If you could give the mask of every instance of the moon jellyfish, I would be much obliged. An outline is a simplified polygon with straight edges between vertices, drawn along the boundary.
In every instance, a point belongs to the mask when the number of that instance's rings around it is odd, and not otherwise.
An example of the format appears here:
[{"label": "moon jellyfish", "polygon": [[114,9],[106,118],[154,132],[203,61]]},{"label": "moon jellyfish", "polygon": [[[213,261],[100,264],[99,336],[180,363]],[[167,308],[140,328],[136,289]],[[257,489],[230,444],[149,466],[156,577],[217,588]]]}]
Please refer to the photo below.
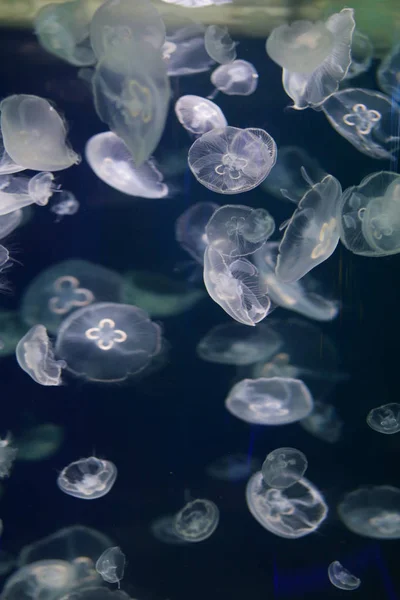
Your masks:
[{"label": "moon jellyfish", "polygon": [[80,205],[78,201],[72,192],[66,190],[62,190],[60,195],[56,202],[50,207],[50,211],[57,215],[59,220],[64,216],[77,214]]},{"label": "moon jellyfish", "polygon": [[279,253],[276,264],[276,274],[279,279],[286,283],[294,282],[300,279],[312,269],[329,258],[334,251],[339,241],[339,232],[337,212],[342,193],[342,189],[339,180],[328,174],[321,182],[312,185],[300,201],[287,226],[279,246]]},{"label": "moon jellyfish", "polygon": [[227,126],[226,118],[220,108],[213,102],[209,99],[193,95],[184,95],[179,98],[175,104],[175,113],[179,121],[186,130],[196,135],[201,135],[215,128],[223,128]]},{"label": "moon jellyfish", "polygon": [[400,403],[388,403],[388,404],[377,407],[370,411],[367,416],[367,424],[374,430],[380,433],[391,435],[400,432]]},{"label": "moon jellyfish", "polygon": [[241,129],[230,126],[223,128],[214,129],[204,134],[194,142],[189,150],[188,159],[189,167],[198,181],[212,191],[223,194],[233,194],[245,192],[258,186],[267,176],[275,163],[277,151],[275,142],[269,134],[261,129]]},{"label": "moon jellyfish", "polygon": [[210,57],[218,63],[223,64],[230,63],[236,59],[236,43],[232,41],[227,28],[228,27],[215,25],[209,25],[205,32],[205,48]]},{"label": "moon jellyfish", "polygon": [[343,567],[339,561],[333,561],[328,568],[328,576],[331,583],[336,587],[340,589],[349,591],[357,589],[361,585],[361,580],[353,575],[348,570]]},{"label": "moon jellyfish", "polygon": [[371,538],[382,539],[400,539],[400,489],[392,486],[382,485],[384,486],[371,486],[359,488],[345,495],[343,499],[338,506],[338,512],[339,516],[347,528],[354,533]]},{"label": "moon jellyfish", "polygon": [[396,133],[396,125],[400,120],[400,108],[392,102],[390,97],[375,91],[358,88],[348,88],[335,93],[327,99],[322,108],[329,122],[335,130],[352,144],[359,151],[373,158],[380,159],[394,159],[400,138]]},{"label": "moon jellyfish", "polygon": [[334,406],[330,404],[317,401],[315,401],[311,414],[300,421],[300,425],[309,433],[319,439],[328,443],[334,443],[338,442],[341,436],[343,428],[343,422],[337,414]]},{"label": "moon jellyfish", "polygon": [[5,438],[3,439],[0,438],[0,479],[5,479],[3,478],[9,477],[12,467],[18,453],[18,449],[12,443],[12,439],[11,434],[7,434]]},{"label": "moon jellyfish", "polygon": [[261,472],[257,472],[249,480],[246,489],[246,499],[249,510],[253,517],[266,529],[277,536],[289,539],[296,539],[315,532],[326,518],[328,513],[328,507],[320,491],[310,481],[303,477],[287,489],[283,490],[268,487],[265,483]]},{"label": "moon jellyfish", "polygon": [[205,27],[201,24],[185,18],[183,19],[175,14],[173,27],[167,23],[167,30],[166,41],[163,47],[163,58],[167,67],[167,72],[169,76],[184,76],[207,71],[215,64],[213,59],[209,56],[205,48]]},{"label": "moon jellyfish", "polygon": [[16,438],[18,449],[17,460],[22,461],[33,462],[45,460],[56,454],[62,444],[64,437],[64,432],[61,426],[51,423],[43,423],[43,424],[26,429]]},{"label": "moon jellyfish", "polygon": [[219,509],[212,501],[204,499],[196,499],[186,504],[175,516],[174,521],[174,528],[179,537],[188,542],[199,542],[203,541],[211,536],[217,528],[219,521]]},{"label": "moon jellyfish", "polygon": [[114,484],[117,476],[117,468],[113,463],[107,460],[102,460],[92,456],[91,457],[79,460],[70,464],[62,470],[57,479],[57,484],[60,489],[67,494],[77,498],[90,500],[99,498],[105,495],[110,491]]},{"label": "moon jellyfish", "polygon": [[308,464],[306,456],[300,451],[294,448],[289,448],[285,447],[276,449],[267,455],[261,470],[265,484],[273,488],[280,489],[285,489],[293,485],[301,479],[307,470]]},{"label": "moon jellyfish", "polygon": [[391,96],[398,102],[400,102],[400,43],[397,43],[383,59],[377,71],[377,79],[379,87],[389,96]]},{"label": "moon jellyfish", "polygon": [[206,469],[206,473],[211,477],[218,480],[230,482],[236,482],[248,478],[254,471],[258,470],[260,466],[260,462],[258,459],[251,456],[248,454],[237,453],[224,456],[212,462]]},{"label": "moon jellyfish", "polygon": [[16,163],[27,169],[39,171],[56,171],[64,169],[80,162],[80,158],[66,143],[67,128],[64,122],[53,106],[47,100],[33,95],[20,94],[9,96],[0,102],[1,118],[0,124],[5,149],[12,159]]},{"label": "moon jellyfish", "polygon": [[[53,183],[54,177],[52,173],[48,172],[40,172],[30,178],[23,176],[17,177],[6,175],[0,177],[0,216],[8,215],[34,203],[40,206],[47,205],[49,199],[52,195],[55,188]],[[19,212],[17,216],[17,221],[22,222],[22,216]],[[5,228],[8,230],[9,220]]]},{"label": "moon jellyfish", "polygon": [[107,583],[117,583],[120,588],[120,581],[123,579],[125,566],[125,555],[117,545],[116,547],[112,547],[105,550],[98,559],[96,563],[96,570]]},{"label": "moon jellyfish", "polygon": [[206,226],[212,215],[219,207],[216,203],[203,201],[195,204],[186,209],[177,219],[175,225],[175,235],[176,239],[182,248],[191,255],[194,260],[200,264],[204,264],[204,253],[208,243],[206,231]]},{"label": "moon jellyfish", "polygon": [[35,381],[41,385],[48,386],[56,386],[61,385],[61,371],[67,366],[64,360],[55,360],[53,349],[47,333],[46,328],[42,325],[35,325],[30,329],[18,343],[16,349],[16,356],[19,366]]},{"label": "moon jellyfish", "polygon": [[156,519],[151,523],[150,530],[153,536],[159,541],[166,544],[173,545],[185,545],[187,542],[176,533],[174,525],[174,521],[175,515],[166,515],[160,517]]},{"label": "moon jellyfish", "polygon": [[67,361],[68,370],[77,376],[93,381],[114,382],[123,380],[142,371],[149,366],[152,360],[161,350],[161,328],[150,319],[146,312],[134,306],[124,304],[104,303],[96,303],[77,310],[69,315],[62,323],[59,329],[56,342],[56,355]]},{"label": "moon jellyfish", "polygon": [[313,405],[313,398],[308,388],[301,380],[281,377],[273,377],[271,378],[244,379],[233,386],[225,401],[225,406],[232,415],[248,423],[263,425],[282,425],[291,423],[301,420],[311,413]]},{"label": "moon jellyfish", "polygon": [[374,48],[368,36],[355,29],[353,34],[351,46],[351,63],[347,73],[344,79],[347,80],[352,79],[368,71],[372,63]]},{"label": "moon jellyfish", "polygon": [[220,66],[215,69],[211,75],[211,81],[216,89],[228,95],[250,95],[255,92],[258,84],[258,74],[255,68],[250,62],[243,60],[234,60],[234,61]]}]

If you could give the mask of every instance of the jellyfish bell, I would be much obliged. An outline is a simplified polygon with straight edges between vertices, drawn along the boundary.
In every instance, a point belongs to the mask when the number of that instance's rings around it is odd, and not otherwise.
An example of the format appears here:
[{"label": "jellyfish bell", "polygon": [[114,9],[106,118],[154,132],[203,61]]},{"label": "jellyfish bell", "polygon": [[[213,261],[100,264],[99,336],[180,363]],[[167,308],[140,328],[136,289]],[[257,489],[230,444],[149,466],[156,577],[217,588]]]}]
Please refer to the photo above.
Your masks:
[{"label": "jellyfish bell", "polygon": [[345,526],[352,532],[362,536],[378,539],[400,539],[400,489],[392,486],[382,485],[384,486],[371,486],[359,488],[345,495],[338,507],[338,513]]},{"label": "jellyfish bell", "polygon": [[366,421],[369,426],[374,430],[380,433],[391,435],[400,432],[400,403],[389,403],[384,405],[374,408],[368,413]]},{"label": "jellyfish bell", "polygon": [[57,484],[60,490],[67,494],[77,498],[91,500],[99,498],[105,495],[110,491],[114,484],[117,476],[117,468],[113,463],[107,460],[97,458],[92,456],[92,457],[81,459],[70,464],[62,470],[57,479]]},{"label": "jellyfish bell", "polygon": [[303,477],[307,469],[308,463],[306,456],[300,451],[294,448],[277,448],[268,454],[262,466],[261,472],[266,485],[276,489],[285,489],[293,485]]},{"label": "jellyfish bell", "polygon": [[191,255],[194,260],[199,264],[203,264],[204,260],[204,253],[208,243],[206,231],[206,226],[212,215],[219,207],[216,203],[203,201],[192,205],[181,214],[176,221],[175,226],[175,235],[176,239],[182,248]]},{"label": "jellyfish bell", "polygon": [[339,589],[346,590],[354,590],[358,588],[361,584],[361,580],[355,576],[342,566],[339,561],[333,561],[328,568],[328,576],[330,581],[333,585]]},{"label": "jellyfish bell", "polygon": [[174,110],[179,121],[187,131],[196,135],[201,135],[213,129],[226,127],[227,123],[226,119],[222,111],[215,103],[208,99],[200,96],[190,95],[184,95],[179,98],[175,104]]},{"label": "jellyfish bell", "polygon": [[166,18],[166,24],[167,30],[166,41],[163,47],[163,58],[166,64],[168,74],[170,77],[177,76],[184,76],[208,71],[215,62],[208,54],[205,47],[205,28],[202,24],[197,23],[190,19],[178,17],[175,13],[173,23],[169,23]]},{"label": "jellyfish bell", "polygon": [[48,336],[46,329],[43,325],[39,324],[32,327],[21,339],[18,343],[16,349],[16,357],[19,365],[33,380],[41,385],[50,386],[56,386],[61,385],[61,371],[67,367],[65,360],[56,360],[54,356],[53,348]]},{"label": "jellyfish bell", "polygon": [[225,26],[213,25],[209,25],[205,32],[205,47],[207,52],[213,60],[221,64],[232,63],[236,58],[236,45],[230,37],[228,30]]},{"label": "jellyfish bell", "polygon": [[250,95],[255,92],[258,84],[258,74],[252,63],[244,60],[236,60],[221,65],[215,69],[211,75],[211,81],[217,90],[229,95]]},{"label": "jellyfish bell", "polygon": [[51,205],[50,210],[52,212],[58,216],[58,220],[65,216],[70,216],[75,214],[78,212],[80,205],[74,194],[70,191],[62,190],[56,202]]},{"label": "jellyfish bell", "polygon": [[195,499],[184,506],[176,515],[174,519],[174,530],[177,535],[186,541],[194,543],[203,541],[211,536],[217,528],[219,521],[219,509],[212,501],[204,499]]},{"label": "jellyfish bell", "polygon": [[112,547],[105,550],[98,559],[96,563],[96,570],[107,583],[117,583],[120,587],[120,581],[123,579],[125,566],[125,555],[118,546]]}]

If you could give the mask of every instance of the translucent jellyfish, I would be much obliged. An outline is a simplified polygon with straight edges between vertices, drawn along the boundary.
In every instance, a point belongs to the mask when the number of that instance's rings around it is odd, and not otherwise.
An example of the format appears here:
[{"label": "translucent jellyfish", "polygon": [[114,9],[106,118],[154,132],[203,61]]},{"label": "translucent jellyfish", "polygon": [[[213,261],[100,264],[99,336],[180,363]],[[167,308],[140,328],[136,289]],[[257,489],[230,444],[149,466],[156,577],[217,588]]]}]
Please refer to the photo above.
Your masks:
[{"label": "translucent jellyfish", "polygon": [[109,583],[117,583],[120,588],[120,581],[123,579],[125,566],[125,555],[118,546],[114,546],[105,550],[98,559],[96,563],[96,569],[103,579],[105,581]]},{"label": "translucent jellyfish", "polygon": [[175,235],[176,239],[183,249],[190,254],[195,261],[201,264],[204,262],[204,254],[208,241],[206,233],[206,226],[212,215],[219,207],[216,203],[203,201],[195,204],[186,209],[177,219],[175,225]]},{"label": "translucent jellyfish", "polygon": [[300,451],[294,448],[285,447],[276,449],[269,453],[266,457],[261,470],[264,481],[266,485],[280,490],[285,489],[293,485],[303,477],[308,467],[308,462],[306,456]]},{"label": "translucent jellyfish", "polygon": [[344,79],[347,80],[352,79],[368,71],[372,63],[374,48],[368,36],[355,29],[353,34],[351,46],[351,63],[347,73]]},{"label": "translucent jellyfish", "polygon": [[216,89],[228,95],[250,95],[255,92],[258,84],[258,74],[255,68],[250,62],[243,60],[234,60],[234,61],[220,66],[215,69],[211,75],[211,81]]},{"label": "translucent jellyfish", "polygon": [[62,323],[58,332],[56,344],[56,355],[67,361],[68,369],[76,375],[92,381],[121,381],[144,370],[161,350],[161,329],[157,324],[153,323],[145,312],[137,307],[123,304],[103,303],[95,303],[78,310],[69,315]]},{"label": "translucent jellyfish", "polygon": [[54,354],[51,342],[49,339],[46,329],[43,325],[35,325],[30,329],[18,343],[16,349],[16,357],[19,365],[33,380],[41,385],[48,386],[56,386],[61,385],[61,370],[67,367],[64,360],[56,360]]},{"label": "translucent jellyfish", "polygon": [[14,354],[17,345],[19,341],[27,331],[27,327],[21,322],[19,312],[13,311],[0,311],[0,357],[10,356]]},{"label": "translucent jellyfish", "polygon": [[7,434],[5,438],[3,439],[0,438],[0,479],[5,479],[3,478],[9,477],[14,461],[18,452],[18,448],[12,444],[12,439],[11,434]]},{"label": "translucent jellyfish", "polygon": [[371,428],[380,433],[391,435],[400,432],[400,403],[388,403],[388,404],[377,407],[370,411],[367,416],[367,423]]},{"label": "translucent jellyfish", "polygon": [[66,190],[62,190],[56,202],[51,205],[50,211],[54,213],[58,216],[58,222],[63,217],[67,215],[71,216],[77,213],[79,209],[79,203],[75,196],[72,192]]},{"label": "translucent jellyfish", "polygon": [[229,259],[223,256],[211,246],[207,246],[204,257],[204,282],[210,297],[226,311],[235,320],[246,325],[253,326],[264,318],[270,310],[271,303],[266,290],[261,284],[258,271],[252,263],[245,258]]},{"label": "translucent jellyfish", "polygon": [[[22,176],[19,177],[6,175],[0,177],[0,215],[3,216],[18,211],[22,208],[34,203],[40,206],[47,205],[49,199],[53,194],[55,187],[53,183],[54,177],[52,173],[48,172],[40,172],[30,178]],[[9,228],[10,222],[10,218],[12,223],[17,222],[19,225],[22,221],[22,216],[20,211],[15,218],[11,217],[6,221],[5,228],[8,234],[10,232]]]},{"label": "translucent jellyfish", "polygon": [[63,319],[75,310],[89,305],[96,301],[121,302],[123,293],[124,279],[117,273],[100,265],[80,260],[67,260],[53,265],[43,271],[35,278],[31,282],[25,291],[21,306],[21,315],[24,322],[31,326],[42,322],[51,333],[56,333]]},{"label": "translucent jellyfish", "polygon": [[236,417],[246,422],[261,425],[283,425],[301,420],[311,413],[313,405],[313,398],[307,386],[301,381],[296,379],[277,377],[270,378],[244,379],[233,386],[224,402],[228,411]]},{"label": "translucent jellyfish", "polygon": [[300,201],[286,228],[279,247],[279,253],[276,264],[276,275],[282,281],[288,283],[297,281],[312,269],[329,258],[336,248],[339,241],[339,231],[337,215],[338,208],[342,193],[342,189],[339,180],[328,174],[321,182],[312,185]]},{"label": "translucent jellyfish", "polygon": [[105,495],[110,491],[114,484],[117,476],[117,468],[113,463],[107,460],[103,460],[92,456],[92,457],[81,459],[70,464],[62,470],[57,479],[57,484],[60,489],[67,494],[77,498],[90,500],[99,498]]},{"label": "translucent jellyfish", "polygon": [[227,126],[226,118],[220,108],[212,101],[202,97],[193,95],[184,95],[179,98],[175,104],[175,113],[179,121],[186,130],[196,135],[201,135],[215,128],[223,128]]},{"label": "translucent jellyfish", "polygon": [[96,60],[89,39],[89,25],[91,16],[86,0],[74,0],[57,4],[47,4],[38,11],[34,20],[34,27],[40,43],[47,51],[75,66],[86,66],[94,64]]},{"label": "translucent jellyfish", "polygon": [[389,96],[391,96],[398,102],[400,102],[400,43],[397,43],[383,59],[377,71],[377,79],[379,87]]},{"label": "translucent jellyfish", "polygon": [[339,561],[333,561],[328,568],[328,575],[329,579],[334,586],[340,589],[349,591],[357,589],[361,585],[361,580],[356,577],[343,567]]},{"label": "translucent jellyfish", "polygon": [[347,528],[354,533],[371,538],[384,539],[400,539],[400,489],[390,486],[385,485],[383,486],[372,486],[359,488],[345,495],[343,499],[338,506],[338,510],[339,516]]},{"label": "translucent jellyfish", "polygon": [[209,25],[206,30],[205,35],[205,48],[210,57],[218,63],[225,64],[233,62],[236,58],[236,43],[232,41],[227,28],[228,27],[216,25]]},{"label": "translucent jellyfish", "polygon": [[205,48],[205,32],[206,28],[201,24],[188,19],[183,19],[175,13],[174,18],[173,25],[167,24],[167,30],[166,41],[163,47],[163,58],[167,67],[168,76],[184,76],[207,71],[215,64],[213,59],[209,56]]},{"label": "translucent jellyfish", "polygon": [[4,146],[11,159],[24,168],[39,171],[58,171],[69,167],[80,162],[80,157],[66,144],[67,126],[55,109],[47,100],[33,95],[19,94],[10,96],[2,100],[0,104],[1,118],[0,125],[3,137]]},{"label": "translucent jellyfish", "polygon": [[174,525],[174,521],[175,515],[166,515],[160,517],[156,519],[151,523],[150,530],[153,536],[158,540],[163,543],[171,545],[185,545],[187,542],[176,533]]},{"label": "translucent jellyfish", "polygon": [[233,194],[245,192],[258,186],[267,176],[275,163],[277,151],[276,145],[272,137],[262,129],[241,129],[229,126],[224,128],[214,129],[204,134],[194,142],[189,150],[188,159],[189,166],[197,180],[210,190],[223,194]]},{"label": "translucent jellyfish", "polygon": [[300,421],[300,425],[309,433],[321,440],[330,443],[336,443],[340,439],[343,428],[343,422],[337,414],[334,406],[330,404],[317,401],[315,401],[311,414]]},{"label": "translucent jellyfish", "polygon": [[277,536],[289,539],[296,539],[315,532],[326,518],[328,513],[328,507],[320,491],[310,481],[303,477],[293,485],[284,490],[268,487],[265,483],[261,472],[257,472],[249,480],[246,489],[246,499],[249,510],[253,517],[266,529]]},{"label": "translucent jellyfish", "polygon": [[213,478],[219,480],[233,482],[241,481],[248,478],[254,472],[260,468],[260,461],[256,458],[248,454],[237,453],[224,456],[212,462],[206,469],[206,473]]},{"label": "translucent jellyfish", "polygon": [[91,137],[86,144],[85,155],[87,161],[94,172],[100,179],[112,187],[128,195],[149,198],[160,198],[168,195],[168,187],[163,181],[163,176],[156,166],[155,161],[151,158],[143,162],[140,166],[136,166],[129,150],[124,141],[112,132],[104,132]]},{"label": "translucent jellyfish", "polygon": [[376,91],[358,88],[348,88],[335,93],[327,99],[322,108],[329,122],[335,130],[352,144],[359,151],[373,158],[380,159],[391,159],[395,157],[400,136],[396,134],[396,124],[400,119],[400,108],[391,102],[390,97]]},{"label": "translucent jellyfish", "polygon": [[206,226],[206,233],[208,244],[224,256],[232,257],[241,257],[252,254],[262,246],[265,242],[273,233],[275,229],[275,221],[266,209],[253,209],[247,206],[241,205],[224,205],[216,210],[212,215]]},{"label": "translucent jellyfish", "polygon": [[62,444],[64,437],[64,432],[61,426],[51,423],[43,423],[43,424],[26,429],[16,438],[16,442],[18,449],[17,460],[31,462],[44,460],[56,454]]},{"label": "translucent jellyfish", "polygon": [[175,516],[174,521],[174,528],[176,533],[183,539],[188,542],[199,542],[203,541],[211,536],[217,528],[219,521],[219,509],[212,501],[204,499],[196,499],[186,504]]}]

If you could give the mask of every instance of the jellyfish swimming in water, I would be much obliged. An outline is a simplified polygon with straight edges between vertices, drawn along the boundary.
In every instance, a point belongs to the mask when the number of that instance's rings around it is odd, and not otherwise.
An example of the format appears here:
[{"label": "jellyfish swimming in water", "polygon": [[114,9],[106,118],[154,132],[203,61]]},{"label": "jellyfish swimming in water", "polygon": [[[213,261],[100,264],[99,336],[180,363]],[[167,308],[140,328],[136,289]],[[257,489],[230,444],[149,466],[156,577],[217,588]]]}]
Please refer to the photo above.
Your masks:
[{"label": "jellyfish swimming in water", "polygon": [[366,421],[369,426],[374,430],[380,433],[391,435],[400,432],[400,403],[389,403],[384,405],[374,408],[368,413]]},{"label": "jellyfish swimming in water", "polygon": [[220,91],[227,95],[234,95],[247,96],[253,94],[257,88],[258,82],[258,73],[253,64],[244,60],[236,60],[221,65],[215,69],[211,75],[211,81],[217,90],[210,97],[215,97],[216,93]]},{"label": "jellyfish swimming in water", "polygon": [[175,516],[174,521],[174,530],[178,536],[188,542],[199,542],[203,541],[211,536],[217,528],[219,521],[219,509],[212,501],[204,499],[196,499],[186,504]]},{"label": "jellyfish swimming in water", "polygon": [[221,109],[213,102],[209,99],[193,95],[184,95],[177,100],[174,107],[175,113],[179,121],[187,131],[197,136],[201,135],[213,129],[226,127],[227,123],[226,119]]},{"label": "jellyfish swimming in water", "polygon": [[105,550],[98,559],[95,566],[97,571],[106,582],[111,583],[117,583],[120,589],[120,581],[123,579],[125,566],[125,555],[118,546],[114,547],[111,547]]},{"label": "jellyfish swimming in water", "polygon": [[236,58],[236,44],[230,37],[227,27],[216,25],[209,25],[206,30],[204,38],[206,51],[212,59],[221,64],[232,63]]},{"label": "jellyfish swimming in water", "polygon": [[33,380],[41,385],[48,386],[57,386],[61,385],[61,371],[67,367],[65,360],[55,360],[52,344],[48,336],[46,329],[43,325],[39,324],[32,327],[21,339],[18,343],[16,349],[16,357],[19,365]]},{"label": "jellyfish swimming in water", "polygon": [[328,568],[328,575],[329,579],[333,585],[339,589],[345,590],[349,591],[357,589],[361,584],[361,580],[345,569],[339,561],[333,561]]},{"label": "jellyfish swimming in water", "polygon": [[61,471],[57,479],[57,484],[61,491],[69,495],[82,499],[91,500],[100,498],[108,493],[114,485],[117,475],[117,468],[112,462],[91,456],[71,463]]},{"label": "jellyfish swimming in water", "polygon": [[261,470],[264,481],[270,487],[278,489],[285,489],[293,485],[303,477],[307,469],[308,463],[306,456],[300,450],[293,448],[284,447],[275,449],[267,455]]}]

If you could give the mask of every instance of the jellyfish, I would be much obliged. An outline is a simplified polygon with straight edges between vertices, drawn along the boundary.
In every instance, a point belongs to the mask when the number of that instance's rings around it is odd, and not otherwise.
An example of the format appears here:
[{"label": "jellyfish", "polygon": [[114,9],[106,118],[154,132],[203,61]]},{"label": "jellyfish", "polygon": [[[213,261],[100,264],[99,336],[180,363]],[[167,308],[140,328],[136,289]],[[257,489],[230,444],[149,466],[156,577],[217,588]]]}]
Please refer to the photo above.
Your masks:
[{"label": "jellyfish", "polygon": [[392,124],[400,121],[400,109],[388,96],[376,91],[358,88],[348,88],[332,94],[321,107],[333,128],[353,145],[359,151],[373,158],[380,159],[394,159],[396,154],[398,144],[400,140],[400,136],[396,134],[396,127]]},{"label": "jellyfish", "polygon": [[186,18],[182,19],[180,15],[174,15],[174,20],[173,25],[167,24],[167,32],[166,39],[163,49],[163,58],[167,67],[167,72],[170,77],[175,76],[184,76],[208,71],[215,62],[208,54],[205,47],[205,34],[206,28],[201,24]]},{"label": "jellyfish", "polygon": [[194,543],[203,541],[211,536],[217,528],[219,521],[219,509],[212,501],[204,499],[196,499],[186,504],[175,516],[174,521],[174,529],[176,534],[183,539],[188,542]]},{"label": "jellyfish", "polygon": [[227,64],[223,64],[216,68],[211,75],[211,81],[217,90],[229,95],[241,95],[248,96],[255,92],[258,84],[258,74],[253,64],[244,60],[235,60]]},{"label": "jellyfish", "polygon": [[379,87],[389,96],[393,97],[398,102],[400,102],[400,43],[397,43],[383,59],[377,71],[377,79]]},{"label": "jellyfish", "polygon": [[212,59],[218,63],[225,64],[233,62],[236,58],[236,43],[232,41],[227,28],[225,26],[213,25],[209,25],[205,32],[205,47],[207,52]]},{"label": "jellyfish", "polygon": [[9,477],[12,467],[18,453],[18,448],[13,445],[12,441],[12,437],[9,432],[4,439],[0,439],[0,479],[5,479],[3,478]]},{"label": "jellyfish", "polygon": [[233,194],[245,192],[258,186],[268,175],[275,163],[277,151],[276,145],[272,137],[262,129],[241,129],[229,126],[224,128],[214,129],[204,134],[194,142],[189,150],[188,159],[189,167],[198,181],[210,190],[223,194]]},{"label": "jellyfish", "polygon": [[303,477],[287,489],[281,490],[269,487],[265,484],[262,473],[258,471],[249,479],[246,489],[246,499],[249,510],[253,517],[266,529],[277,536],[289,539],[296,539],[315,532],[326,518],[328,513],[328,507],[320,491],[310,481]]},{"label": "jellyfish", "polygon": [[175,235],[176,239],[180,245],[198,264],[204,264],[204,254],[208,241],[206,230],[206,226],[215,210],[220,207],[215,203],[203,201],[195,204],[186,209],[177,219],[175,225]]},{"label": "jellyfish", "polygon": [[61,191],[61,192],[57,202],[52,204],[50,211],[54,213],[58,216],[58,222],[63,217],[67,215],[71,216],[77,213],[79,209],[79,203],[75,196],[72,192],[65,190]]},{"label": "jellyfish", "polygon": [[13,573],[5,582],[2,592],[2,596],[3,600],[33,600],[40,597],[49,600],[55,600],[61,597],[73,588],[80,583],[77,577],[76,569],[74,565],[63,560],[42,560],[23,566]]},{"label": "jellyfish", "polygon": [[221,109],[213,102],[209,99],[193,95],[184,95],[179,98],[175,104],[175,113],[179,121],[187,131],[196,135],[201,135],[213,129],[226,127],[227,123],[226,119]]},{"label": "jellyfish", "polygon": [[33,380],[41,385],[48,386],[56,386],[61,385],[61,372],[67,366],[64,360],[56,360],[54,356],[53,348],[46,329],[43,325],[39,324],[32,327],[21,339],[18,343],[16,349],[16,357],[19,365]]},{"label": "jellyfish", "polygon": [[123,579],[125,566],[125,555],[118,546],[112,547],[105,550],[98,559],[96,563],[96,570],[107,583],[117,583],[120,588],[120,581]]},{"label": "jellyfish", "polygon": [[112,462],[91,456],[71,463],[61,471],[57,479],[57,484],[60,490],[71,496],[82,499],[90,500],[102,497],[108,493],[114,485],[117,475],[117,468]]},{"label": "jellyfish", "polygon": [[236,482],[248,478],[254,472],[260,468],[260,461],[256,458],[248,454],[238,453],[234,453],[222,457],[212,462],[206,469],[206,473],[211,477],[218,480],[230,482]]},{"label": "jellyfish", "polygon": [[163,543],[171,545],[184,545],[188,543],[176,533],[174,525],[174,521],[175,515],[165,515],[156,519],[151,523],[150,530],[153,536],[158,540]]},{"label": "jellyfish", "polygon": [[275,449],[267,455],[261,470],[264,481],[267,486],[280,490],[285,489],[293,485],[303,477],[308,467],[308,462],[306,456],[302,452],[297,449],[284,447]]},{"label": "jellyfish", "polygon": [[317,401],[315,401],[311,414],[300,421],[300,425],[309,433],[319,439],[328,443],[337,443],[341,436],[343,428],[343,422],[337,414],[335,407],[328,403]]},{"label": "jellyfish", "polygon": [[232,415],[248,423],[263,425],[282,425],[291,423],[301,420],[311,413],[313,405],[313,398],[307,386],[301,380],[281,377],[261,378],[254,379],[243,379],[232,387],[225,401],[225,407]]},{"label": "jellyfish", "polygon": [[[34,203],[40,206],[47,205],[48,201],[52,195],[55,189],[53,182],[54,178],[53,174],[49,172],[40,172],[30,178],[23,176],[18,177],[6,175],[0,177],[0,216],[8,215]],[[16,217],[8,217],[14,222],[21,223],[22,219],[22,215],[19,211]],[[8,234],[10,221],[7,218],[5,228]]]},{"label": "jellyfish", "polygon": [[7,97],[0,102],[1,117],[0,124],[5,149],[13,161],[25,168],[40,171],[56,171],[64,169],[80,162],[80,158],[66,143],[67,128],[64,122],[53,106],[46,99],[33,95],[20,94]]},{"label": "jellyfish", "polygon": [[374,486],[362,487],[346,494],[338,506],[338,513],[345,526],[352,532],[362,536],[378,539],[400,539],[400,489],[392,486],[384,485],[382,486]]},{"label": "jellyfish", "polygon": [[369,412],[366,419],[367,423],[372,429],[381,433],[389,435],[397,433],[400,431],[400,403],[389,403],[373,409]]},{"label": "jellyfish", "polygon": [[67,362],[68,370],[77,376],[93,381],[114,382],[123,380],[142,371],[149,366],[152,360],[161,350],[161,328],[150,319],[146,312],[137,307],[125,304],[105,303],[94,303],[70,314],[62,323],[58,331],[55,350],[57,355]]},{"label": "jellyfish", "polygon": [[44,423],[40,425],[25,429],[16,437],[16,443],[18,448],[17,459],[19,461],[34,462],[44,460],[56,454],[62,444],[64,437],[64,432],[61,426],[51,423]]},{"label": "jellyfish", "polygon": [[337,215],[338,206],[342,195],[342,189],[339,180],[328,174],[321,182],[312,185],[300,201],[287,226],[279,246],[279,253],[276,264],[276,277],[286,283],[296,282],[312,269],[329,258],[336,248],[339,241],[339,231]]},{"label": "jellyfish", "polygon": [[362,33],[357,29],[355,29],[353,34],[351,46],[351,64],[344,79],[349,80],[354,78],[369,70],[370,66],[371,66],[374,52],[373,46],[368,36]]},{"label": "jellyfish", "polygon": [[330,581],[333,585],[339,589],[345,590],[349,591],[357,589],[361,584],[361,580],[356,577],[341,565],[340,561],[333,561],[328,568],[328,576]]}]

